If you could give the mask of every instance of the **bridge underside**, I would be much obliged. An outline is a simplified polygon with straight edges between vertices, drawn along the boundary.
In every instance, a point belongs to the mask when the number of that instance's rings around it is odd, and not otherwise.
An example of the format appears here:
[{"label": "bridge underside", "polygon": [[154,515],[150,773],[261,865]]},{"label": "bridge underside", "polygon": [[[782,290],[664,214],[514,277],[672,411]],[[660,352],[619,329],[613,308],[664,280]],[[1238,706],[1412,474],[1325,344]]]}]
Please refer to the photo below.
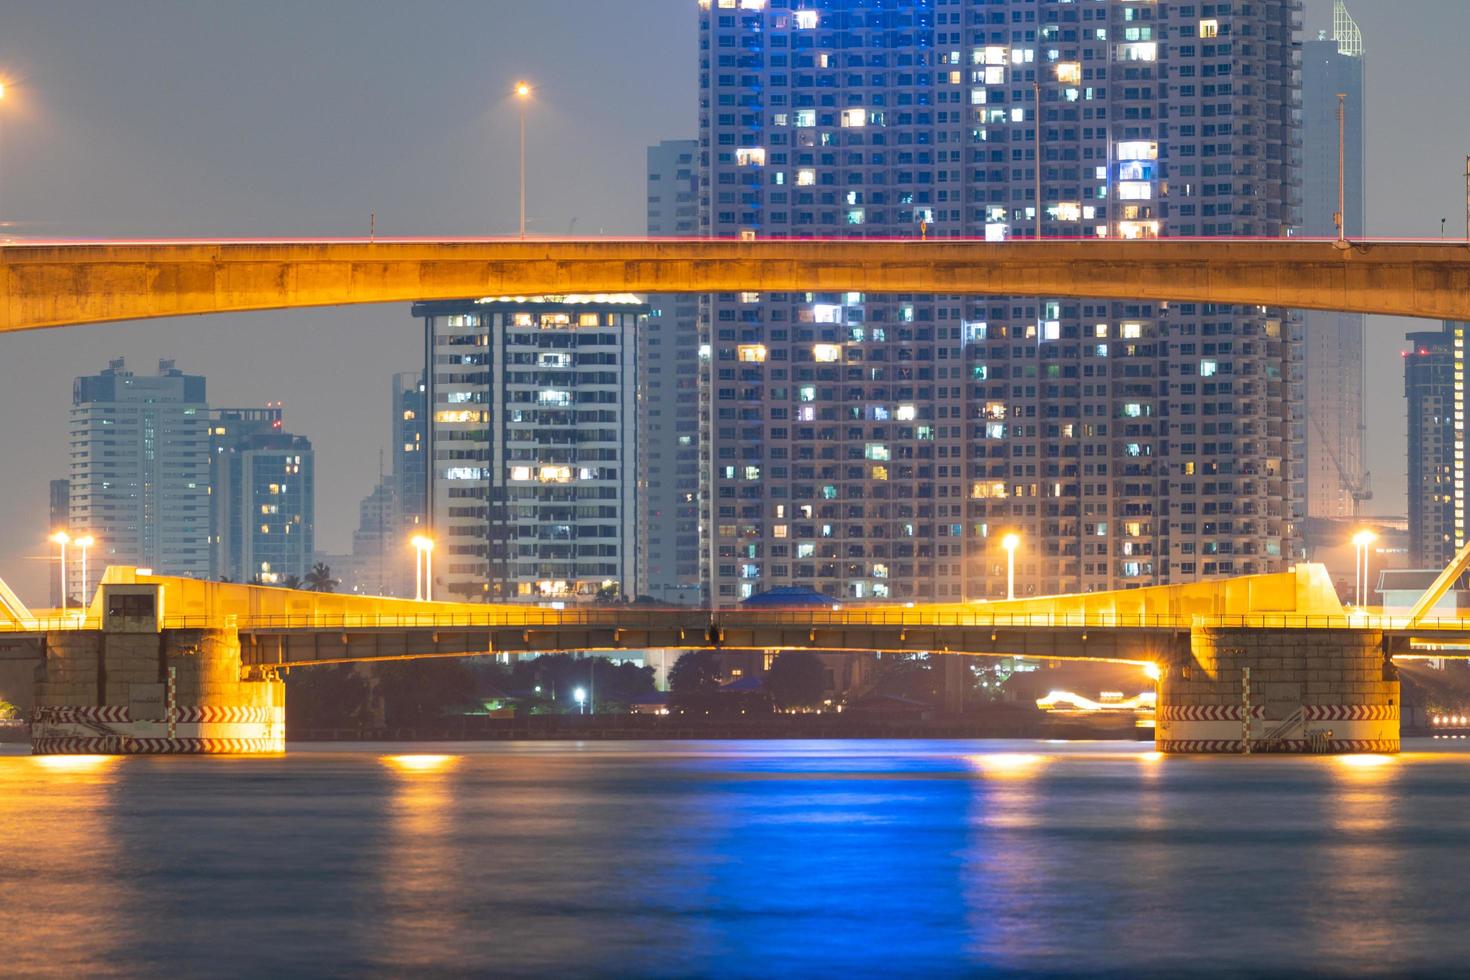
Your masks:
[{"label": "bridge underside", "polygon": [[1113,240],[1017,242],[842,240],[600,240],[561,241],[362,241],[37,243],[0,246],[0,332],[144,318],[301,307],[565,293],[840,292],[1009,295],[1230,304],[1470,320],[1470,247],[1451,243],[1358,243],[1342,249],[1331,242],[1292,240]]}]

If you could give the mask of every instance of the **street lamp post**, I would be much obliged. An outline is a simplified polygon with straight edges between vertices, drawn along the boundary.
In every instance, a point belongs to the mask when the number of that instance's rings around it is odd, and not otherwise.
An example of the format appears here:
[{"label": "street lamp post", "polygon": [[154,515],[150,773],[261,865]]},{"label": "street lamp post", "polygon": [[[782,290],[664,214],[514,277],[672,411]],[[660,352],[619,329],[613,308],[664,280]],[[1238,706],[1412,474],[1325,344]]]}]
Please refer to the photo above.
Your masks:
[{"label": "street lamp post", "polygon": [[81,550],[81,587],[80,592],[83,611],[88,606],[88,550],[95,542],[93,537],[89,534],[76,538],[74,542]]},{"label": "street lamp post", "polygon": [[1019,544],[1019,536],[1014,533],[1008,533],[1002,539],[1001,543],[1007,554],[1007,600],[1015,599],[1014,583],[1014,559],[1015,551]]},{"label": "street lamp post", "polygon": [[48,538],[59,546],[59,572],[61,608],[64,612],[68,607],[67,587],[68,579],[66,565],[66,548],[71,539],[69,534],[65,531],[57,531]]},{"label": "street lamp post", "polygon": [[1352,540],[1355,547],[1355,565],[1357,572],[1355,584],[1355,605],[1361,608],[1368,591],[1369,563],[1369,546],[1376,540],[1377,536],[1374,532],[1365,529],[1356,533]]},{"label": "street lamp post", "polygon": [[583,687],[577,687],[574,692],[574,698],[579,707],[579,713],[585,715],[586,713],[586,704],[587,692]]},{"label": "street lamp post", "polygon": [[434,546],[433,540],[423,535],[416,535],[410,540],[416,552],[416,601],[430,601],[432,596],[432,553]]},{"label": "street lamp post", "polygon": [[519,106],[520,162],[519,203],[519,236],[522,241],[526,238],[526,106],[532,91],[530,84],[524,81],[518,81],[515,86],[514,92],[517,98]]}]

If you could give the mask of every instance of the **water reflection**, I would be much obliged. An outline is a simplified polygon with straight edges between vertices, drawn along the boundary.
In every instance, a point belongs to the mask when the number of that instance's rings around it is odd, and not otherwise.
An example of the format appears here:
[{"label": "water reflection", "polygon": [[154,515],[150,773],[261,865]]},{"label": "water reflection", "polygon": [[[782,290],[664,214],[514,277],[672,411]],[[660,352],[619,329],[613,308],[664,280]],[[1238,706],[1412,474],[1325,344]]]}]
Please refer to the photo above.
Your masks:
[{"label": "water reflection", "polygon": [[420,973],[440,963],[466,924],[461,920],[466,911],[452,884],[463,869],[453,836],[456,807],[451,774],[456,758],[448,755],[404,754],[381,757],[393,777],[388,788],[386,832],[387,839],[381,861],[377,865],[382,889],[377,960],[395,972]]},{"label": "water reflection", "polygon": [[1039,975],[1100,969],[1118,974],[1452,972],[1470,957],[1459,892],[1470,871],[1463,802],[1470,794],[1470,753],[1340,758],[1180,758],[1115,744],[858,742],[469,745],[418,754],[400,746],[302,751],[271,759],[36,760],[0,754],[0,907],[7,946],[0,974],[39,975],[487,975],[662,975],[1018,972]]},{"label": "water reflection", "polygon": [[0,934],[6,938],[0,953],[0,973],[16,976],[42,975],[99,976],[116,973],[120,949],[128,942],[127,906],[132,890],[120,871],[110,811],[120,763],[115,757],[98,756],[0,757]]}]

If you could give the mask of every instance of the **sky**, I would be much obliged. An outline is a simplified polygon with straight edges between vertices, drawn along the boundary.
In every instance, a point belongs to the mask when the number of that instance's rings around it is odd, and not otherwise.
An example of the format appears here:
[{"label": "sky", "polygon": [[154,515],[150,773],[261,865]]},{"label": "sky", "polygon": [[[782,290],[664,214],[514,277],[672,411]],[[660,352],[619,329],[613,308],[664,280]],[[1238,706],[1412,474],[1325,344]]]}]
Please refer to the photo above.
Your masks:
[{"label": "sky", "polygon": [[[624,235],[643,233],[645,147],[660,140],[697,136],[695,0],[154,0],[0,0],[0,77],[8,82],[0,114],[0,219],[8,236],[310,236],[366,234],[373,213],[380,235],[512,234],[517,224],[517,119],[509,88],[523,76],[538,88],[528,120],[528,222],[531,233]],[[420,367],[420,329],[402,304],[93,325],[0,336],[0,577],[33,603],[44,604],[47,580],[48,480],[67,475],[67,424],[72,380],[122,355],[137,373],[153,373],[160,357],[207,377],[210,404],[235,408],[284,401],[287,429],[311,437],[318,457],[318,550],[349,551],[359,501],[376,483],[380,451],[388,451],[390,375]],[[1462,99],[1463,38],[1470,37],[1470,4],[1462,0],[1349,0],[1368,47],[1368,231],[1382,235],[1438,235],[1444,216],[1452,233],[1463,227],[1465,155],[1470,152],[1470,111]],[[1426,329],[1423,322],[1376,317],[1369,321],[1368,420],[1375,513],[1402,514],[1405,504],[1404,414],[1400,360],[1406,329]],[[1308,37],[1330,22],[1331,0],[1306,0]]]}]

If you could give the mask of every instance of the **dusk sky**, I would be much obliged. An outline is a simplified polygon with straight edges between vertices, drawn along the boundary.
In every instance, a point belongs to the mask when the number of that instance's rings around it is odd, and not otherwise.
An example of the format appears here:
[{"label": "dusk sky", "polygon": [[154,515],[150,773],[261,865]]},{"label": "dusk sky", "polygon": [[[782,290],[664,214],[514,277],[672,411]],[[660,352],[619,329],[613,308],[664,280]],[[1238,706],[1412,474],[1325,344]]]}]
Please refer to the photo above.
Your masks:
[{"label": "dusk sky", "polygon": [[[661,139],[696,136],[696,0],[415,0],[261,0],[201,3],[196,0],[9,0],[0,21],[0,75],[8,84],[0,112],[0,216],[10,237],[365,235],[373,211],[379,233],[447,236],[512,233],[517,221],[516,115],[507,93],[519,76],[538,86],[529,126],[529,228],[534,234],[642,234],[645,146]],[[284,401],[287,429],[311,437],[317,452],[319,550],[348,551],[359,500],[376,482],[380,450],[388,450],[390,374],[421,367],[421,334],[405,305],[166,319],[0,336],[0,506],[0,574],[30,602],[45,603],[48,480],[68,475],[66,441],[72,379],[123,355],[137,373],[152,373],[160,356],[207,378],[211,406],[236,407]],[[1470,150],[1470,116],[1463,99],[1464,38],[1470,37],[1470,5],[1462,0],[1357,0],[1349,6],[1363,30],[1368,56],[1368,229],[1383,236],[1438,236],[1443,217],[1452,235],[1464,235],[1464,158]],[[1433,324],[1376,317],[1369,321],[1368,413],[1375,514],[1404,510],[1404,417],[1400,357],[1405,331]],[[1330,19],[1331,0],[1307,0],[1308,36]]]}]

